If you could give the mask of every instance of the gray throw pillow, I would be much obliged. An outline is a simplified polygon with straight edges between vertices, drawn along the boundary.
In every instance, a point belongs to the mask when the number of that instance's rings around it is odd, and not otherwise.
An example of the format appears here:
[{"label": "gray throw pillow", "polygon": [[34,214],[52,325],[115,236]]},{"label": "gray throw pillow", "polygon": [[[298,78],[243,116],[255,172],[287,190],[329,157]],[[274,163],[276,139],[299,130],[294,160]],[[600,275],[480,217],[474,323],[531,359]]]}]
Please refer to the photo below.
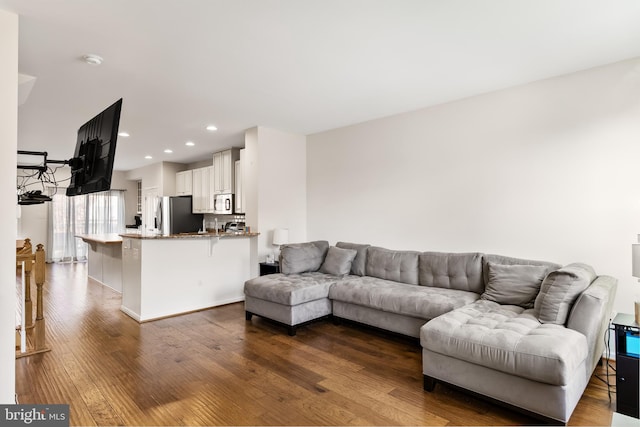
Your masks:
[{"label": "gray throw pillow", "polygon": [[315,241],[313,242],[287,244],[282,246],[279,259],[280,269],[281,273],[286,274],[294,274],[317,271],[323,263],[330,244],[326,241]]},{"label": "gray throw pillow", "polygon": [[547,323],[563,325],[566,321],[571,308],[578,297],[593,281],[597,276],[593,268],[586,264],[574,263],[563,267],[557,270],[550,272],[543,282],[539,293],[535,301],[534,308],[534,314],[541,323]]},{"label": "gray throw pillow", "polygon": [[344,242],[337,242],[336,247],[344,249],[353,249],[357,251],[357,254],[354,260],[353,260],[350,273],[354,275],[363,276],[365,275],[365,269],[367,253],[367,249],[371,246],[368,244],[359,244]]},{"label": "gray throw pillow", "polygon": [[343,276],[347,274],[351,271],[352,263],[357,254],[357,250],[340,248],[331,246],[319,271],[323,273],[339,276]]},{"label": "gray throw pillow", "polygon": [[481,299],[492,301],[502,304],[509,305],[516,305],[525,308],[533,308],[535,300],[547,271],[548,266],[524,265],[504,265],[487,262],[488,272],[487,273],[488,281],[485,288],[485,292],[481,295]]}]

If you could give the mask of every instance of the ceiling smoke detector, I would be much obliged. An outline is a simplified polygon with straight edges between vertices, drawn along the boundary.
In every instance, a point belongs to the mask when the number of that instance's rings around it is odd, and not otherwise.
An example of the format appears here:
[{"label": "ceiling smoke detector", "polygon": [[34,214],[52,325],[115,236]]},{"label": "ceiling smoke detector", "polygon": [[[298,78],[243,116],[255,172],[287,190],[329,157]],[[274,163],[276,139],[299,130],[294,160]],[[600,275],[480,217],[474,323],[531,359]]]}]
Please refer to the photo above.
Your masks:
[{"label": "ceiling smoke detector", "polygon": [[95,66],[99,65],[103,62],[103,58],[97,55],[93,54],[87,54],[83,56],[83,59],[87,64]]}]

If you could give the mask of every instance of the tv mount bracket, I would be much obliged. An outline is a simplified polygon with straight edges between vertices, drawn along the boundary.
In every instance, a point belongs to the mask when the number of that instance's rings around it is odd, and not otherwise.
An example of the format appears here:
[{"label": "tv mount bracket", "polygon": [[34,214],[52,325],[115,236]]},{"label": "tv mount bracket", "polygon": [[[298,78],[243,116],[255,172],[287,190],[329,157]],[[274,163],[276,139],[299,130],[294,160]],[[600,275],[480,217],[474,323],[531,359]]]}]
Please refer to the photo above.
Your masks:
[{"label": "tv mount bracket", "polygon": [[40,176],[48,170],[48,164],[69,165],[73,168],[81,159],[74,158],[67,160],[48,160],[48,152],[28,151],[22,150],[18,150],[17,153],[19,155],[26,155],[41,156],[43,157],[43,161],[42,165],[24,165],[18,164],[17,167],[18,169],[29,170],[36,170],[40,172]]}]

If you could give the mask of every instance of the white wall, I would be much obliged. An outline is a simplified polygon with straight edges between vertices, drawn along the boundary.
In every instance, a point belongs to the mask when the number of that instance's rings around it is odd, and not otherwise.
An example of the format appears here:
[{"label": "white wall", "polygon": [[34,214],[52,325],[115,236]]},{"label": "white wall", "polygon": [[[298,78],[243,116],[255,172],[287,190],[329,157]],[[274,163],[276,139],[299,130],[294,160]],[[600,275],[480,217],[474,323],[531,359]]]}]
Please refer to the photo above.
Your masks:
[{"label": "white wall", "polygon": [[126,179],[134,181],[142,180],[142,189],[157,188],[161,196],[175,196],[175,173],[181,171],[188,169],[186,164],[170,162],[159,162],[147,166],[131,170],[126,172]]},{"label": "white wall", "polygon": [[20,206],[20,212],[21,214],[19,219],[18,236],[20,238],[30,238],[33,245],[35,246],[40,243],[47,247],[48,207],[50,203],[43,203],[41,204]]},{"label": "white wall", "polygon": [[138,181],[142,181],[142,189],[153,188],[157,188],[160,192],[163,184],[162,173],[162,163],[158,162],[141,168],[134,169],[125,173],[128,180]]},{"label": "white wall", "polygon": [[[18,15],[0,10],[0,143],[4,154],[0,158],[0,197],[13,208],[14,204],[8,201],[16,201],[17,128],[18,100]],[[16,302],[15,289],[15,251],[16,229],[14,211],[11,207],[7,220],[0,221],[0,235],[5,236],[0,245],[0,270],[2,286],[0,286],[0,403],[5,404],[15,403],[15,347],[15,306]]]},{"label": "white wall", "polygon": [[275,249],[272,244],[273,230],[277,228],[289,228],[289,242],[301,242],[307,240],[306,225],[306,137],[263,127],[248,129],[245,135],[245,152],[243,169],[246,199],[246,222],[252,230],[260,232],[257,247],[258,260],[263,261],[268,254],[273,254]]},{"label": "white wall", "polygon": [[137,181],[129,179],[127,173],[123,171],[113,171],[111,185],[111,189],[116,190],[125,190],[125,224],[134,224],[134,217],[137,213]]},{"label": "white wall", "polygon": [[598,273],[612,275],[619,279],[616,310],[633,313],[632,301],[640,291],[637,281],[631,277],[631,246],[640,230],[640,58],[417,111],[313,135],[307,136],[308,200],[308,238],[372,243],[389,248],[444,251],[477,251],[568,263],[578,261],[592,264]]},{"label": "white wall", "polygon": [[182,171],[187,170],[187,165],[185,164],[170,162],[162,162],[162,168],[163,196],[176,196],[176,173]]}]

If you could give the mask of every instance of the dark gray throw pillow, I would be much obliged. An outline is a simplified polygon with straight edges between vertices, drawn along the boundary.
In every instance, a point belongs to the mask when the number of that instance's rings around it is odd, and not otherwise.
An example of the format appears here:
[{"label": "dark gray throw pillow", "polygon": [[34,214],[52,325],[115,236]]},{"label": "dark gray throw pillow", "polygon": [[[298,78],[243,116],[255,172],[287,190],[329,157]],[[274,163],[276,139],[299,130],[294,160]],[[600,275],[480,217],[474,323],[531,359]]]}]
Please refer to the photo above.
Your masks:
[{"label": "dark gray throw pillow", "polygon": [[485,292],[481,295],[481,299],[492,301],[502,304],[509,305],[516,305],[525,308],[533,308],[535,299],[539,292],[542,283],[548,270],[548,266],[524,265],[505,265],[488,262],[487,264],[488,270],[487,274],[488,282],[485,288]]},{"label": "dark gray throw pillow", "polygon": [[350,273],[353,261],[357,254],[357,250],[340,248],[331,246],[319,271],[323,273],[339,276],[343,276]]}]

